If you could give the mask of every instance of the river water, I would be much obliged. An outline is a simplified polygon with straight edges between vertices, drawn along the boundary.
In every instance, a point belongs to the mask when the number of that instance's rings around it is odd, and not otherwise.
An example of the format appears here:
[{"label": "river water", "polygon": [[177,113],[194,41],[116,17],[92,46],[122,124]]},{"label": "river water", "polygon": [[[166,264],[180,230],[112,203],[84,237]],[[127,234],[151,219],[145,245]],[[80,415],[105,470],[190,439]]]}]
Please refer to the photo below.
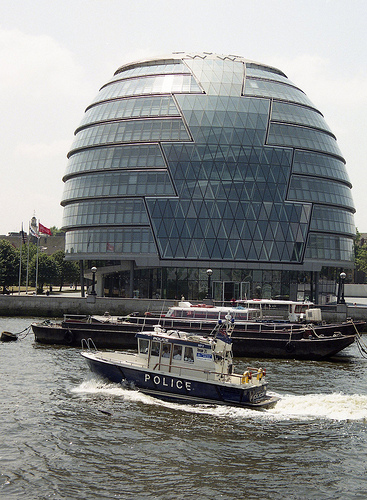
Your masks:
[{"label": "river water", "polygon": [[[23,339],[8,343],[0,343],[0,413],[1,417],[0,452],[0,498],[9,499],[212,499],[367,499],[367,359],[362,358],[356,346],[351,346],[335,360],[324,362],[274,360],[261,360],[261,365],[267,369],[269,392],[282,397],[274,409],[263,411],[217,406],[186,406],[163,402],[116,385],[106,385],[92,377],[79,349],[36,345],[32,332]],[[4,318],[0,319],[0,331],[20,332],[32,322],[31,318]],[[248,364],[259,366],[254,360],[236,359],[235,368],[240,371]]]}]

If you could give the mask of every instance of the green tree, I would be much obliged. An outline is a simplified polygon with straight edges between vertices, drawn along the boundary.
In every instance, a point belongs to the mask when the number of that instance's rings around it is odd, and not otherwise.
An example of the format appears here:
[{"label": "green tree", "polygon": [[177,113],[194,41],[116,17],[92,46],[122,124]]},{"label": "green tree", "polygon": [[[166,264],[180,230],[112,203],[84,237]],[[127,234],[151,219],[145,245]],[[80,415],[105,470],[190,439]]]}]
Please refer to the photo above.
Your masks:
[{"label": "green tree", "polygon": [[[57,281],[57,271],[58,273],[56,262],[51,257],[44,253],[39,253],[38,258],[38,268],[37,293],[43,293],[43,289],[46,282],[49,286]],[[37,264],[37,254],[32,259],[30,267],[31,271],[32,279],[35,283],[36,268]]]},{"label": "green tree", "polygon": [[357,228],[356,232],[356,236],[354,244],[354,248],[355,266],[356,266],[355,270],[357,273],[360,272],[367,274],[367,245],[365,244],[361,245],[361,233],[360,233]]},{"label": "green tree", "polygon": [[78,283],[80,278],[80,271],[79,264],[73,261],[65,261],[65,251],[59,250],[51,256],[54,260],[57,266],[57,279],[55,283],[60,286],[60,291],[62,291],[62,288],[65,283]]},{"label": "green tree", "polygon": [[356,251],[356,267],[357,271],[361,271],[367,274],[367,245],[365,244],[363,245],[358,247]]},{"label": "green tree", "polygon": [[4,292],[6,287],[17,284],[19,279],[19,255],[15,248],[6,240],[0,240],[0,284],[3,288]]},{"label": "green tree", "polygon": [[50,227],[50,230],[52,234],[52,236],[55,236],[64,234],[64,231],[60,229],[55,226],[51,226],[53,227]]}]

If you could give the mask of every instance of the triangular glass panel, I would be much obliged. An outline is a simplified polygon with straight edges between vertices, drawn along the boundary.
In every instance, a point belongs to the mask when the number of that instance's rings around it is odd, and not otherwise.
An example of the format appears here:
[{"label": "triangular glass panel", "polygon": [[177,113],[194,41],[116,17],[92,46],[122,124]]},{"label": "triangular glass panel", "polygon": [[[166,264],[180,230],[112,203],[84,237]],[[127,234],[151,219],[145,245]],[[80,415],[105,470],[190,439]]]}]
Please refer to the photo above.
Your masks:
[{"label": "triangular glass panel", "polygon": [[174,255],[174,258],[185,258],[185,252],[183,247],[181,241],[179,241]]},{"label": "triangular glass panel", "polygon": [[189,251],[191,243],[191,239],[181,237],[180,242],[185,259],[186,258],[187,258]]},{"label": "triangular glass panel", "polygon": [[241,241],[243,249],[244,255],[245,255],[245,259],[248,260],[250,259],[250,252],[251,244],[252,244],[250,240],[246,239]]},{"label": "triangular glass panel", "polygon": [[274,241],[272,240],[268,241],[265,241],[264,243],[265,249],[267,256],[267,258],[270,262],[272,259],[272,253],[274,245]]},{"label": "triangular glass panel", "polygon": [[241,241],[232,241],[230,243],[232,250],[233,255],[233,259],[238,260],[245,260],[246,258],[245,252]]},{"label": "triangular glass panel", "polygon": [[276,262],[281,260],[279,252],[276,244],[275,243],[272,247],[272,250],[270,256],[271,261]]},{"label": "triangular glass panel", "polygon": [[269,258],[265,247],[262,243],[260,250],[259,255],[259,260],[262,261],[267,261]]},{"label": "triangular glass panel", "polygon": [[168,250],[168,256],[173,258],[176,257],[176,252],[178,245],[179,242],[178,239],[176,239],[170,238],[169,246],[167,250]]},{"label": "triangular glass panel", "polygon": [[199,258],[197,247],[195,240],[192,240],[189,245],[189,246],[187,250],[186,257],[190,259],[195,259]]},{"label": "triangular glass panel", "polygon": [[169,236],[171,239],[178,238],[180,234],[180,231],[179,231],[175,222],[173,222],[171,228]]},{"label": "triangular glass panel", "polygon": [[255,248],[253,243],[251,243],[248,254],[248,259],[250,260],[257,261],[258,259],[258,255]]}]

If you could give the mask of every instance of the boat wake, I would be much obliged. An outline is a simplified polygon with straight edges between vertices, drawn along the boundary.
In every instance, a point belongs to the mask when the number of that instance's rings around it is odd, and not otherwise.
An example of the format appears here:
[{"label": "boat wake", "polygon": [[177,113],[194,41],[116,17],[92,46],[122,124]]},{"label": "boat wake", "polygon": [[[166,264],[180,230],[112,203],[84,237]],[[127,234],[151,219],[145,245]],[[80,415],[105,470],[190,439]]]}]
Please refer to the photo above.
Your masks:
[{"label": "boat wake", "polygon": [[258,420],[319,420],[319,419],[341,421],[367,421],[367,395],[348,395],[340,393],[322,394],[311,394],[299,396],[270,393],[270,394],[281,398],[274,408],[260,411],[258,410],[221,405],[194,405],[173,403],[160,400],[134,390],[126,389],[117,384],[105,383],[93,379],[83,382],[72,390],[73,394],[84,395],[97,395],[121,399],[126,402],[147,404],[160,406],[190,413],[204,414],[211,415],[221,418],[245,419],[254,418]]},{"label": "boat wake", "polygon": [[109,397],[114,397],[121,398],[125,401],[136,402],[156,402],[155,398],[151,398],[136,390],[126,389],[117,384],[110,383],[106,382],[106,383],[99,381],[95,379],[91,379],[83,382],[78,386],[72,389],[72,393],[82,395],[99,395]]},{"label": "boat wake", "polygon": [[367,421],[367,395],[363,395],[357,394],[349,395],[341,393],[332,393],[330,394],[311,394],[302,396],[284,395],[277,395],[282,397],[275,407],[267,412],[268,414],[278,418],[293,419],[323,419],[341,421]]}]

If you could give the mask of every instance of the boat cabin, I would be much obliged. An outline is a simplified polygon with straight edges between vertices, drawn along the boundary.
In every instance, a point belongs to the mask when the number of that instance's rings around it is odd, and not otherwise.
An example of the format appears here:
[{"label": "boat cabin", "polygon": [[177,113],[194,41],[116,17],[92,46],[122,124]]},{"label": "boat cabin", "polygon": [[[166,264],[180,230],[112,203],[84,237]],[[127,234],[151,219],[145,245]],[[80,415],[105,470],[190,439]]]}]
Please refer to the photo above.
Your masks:
[{"label": "boat cabin", "polygon": [[179,302],[179,305],[170,307],[165,316],[167,318],[198,320],[208,320],[216,322],[220,320],[224,321],[228,313],[236,321],[246,321],[254,319],[258,316],[259,312],[258,308],[252,308],[240,306],[234,307],[227,307],[215,306],[204,304],[200,304],[194,305],[189,302]]},{"label": "boat cabin", "polygon": [[246,308],[250,308],[258,311],[258,318],[263,320],[270,319],[280,319],[286,316],[289,322],[300,322],[304,321],[309,322],[321,322],[321,310],[314,307],[314,303],[310,302],[291,301],[267,299],[251,299],[247,300],[240,300],[236,302]]},{"label": "boat cabin", "polygon": [[150,369],[166,371],[182,375],[186,371],[196,371],[200,372],[204,371],[220,374],[232,372],[232,351],[229,337],[221,336],[215,339],[187,333],[176,330],[170,330],[166,331],[156,325],[154,332],[140,332],[136,335],[138,342],[138,354],[142,362]]}]

